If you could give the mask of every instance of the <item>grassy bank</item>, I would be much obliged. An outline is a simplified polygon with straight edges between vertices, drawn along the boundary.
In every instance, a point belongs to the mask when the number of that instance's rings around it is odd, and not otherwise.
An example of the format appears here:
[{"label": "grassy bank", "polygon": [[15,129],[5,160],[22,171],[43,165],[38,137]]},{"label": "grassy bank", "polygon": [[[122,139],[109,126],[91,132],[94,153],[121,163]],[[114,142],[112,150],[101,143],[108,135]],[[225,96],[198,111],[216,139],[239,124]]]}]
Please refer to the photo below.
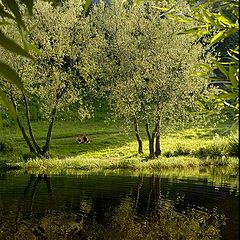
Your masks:
[{"label": "grassy bank", "polygon": [[[236,157],[238,149],[238,140],[237,136],[228,137],[220,135],[225,132],[224,126],[217,128],[195,128],[175,131],[167,133],[162,136],[162,154],[159,159],[151,160],[148,159],[148,144],[146,136],[144,132],[142,134],[144,150],[144,154],[137,154],[137,144],[134,134],[130,131],[126,131],[124,127],[118,123],[109,123],[102,121],[97,121],[93,119],[85,122],[73,122],[57,121],[54,127],[50,156],[48,159],[27,159],[29,156],[27,147],[22,138],[20,131],[16,128],[4,128],[1,132],[3,141],[5,141],[8,151],[0,152],[0,159],[1,165],[6,167],[13,166],[19,166],[29,170],[52,170],[50,169],[60,170],[65,168],[69,169],[94,170],[102,170],[127,169],[137,171],[143,171],[147,170],[154,171],[158,171],[161,169],[181,169],[185,168],[189,169],[205,167],[227,166],[234,169],[238,169],[238,158]],[[47,122],[35,122],[32,127],[36,130],[36,136],[40,145],[44,145],[44,141],[47,128]],[[77,134],[86,134],[90,139],[90,143],[77,145],[75,139]]]}]

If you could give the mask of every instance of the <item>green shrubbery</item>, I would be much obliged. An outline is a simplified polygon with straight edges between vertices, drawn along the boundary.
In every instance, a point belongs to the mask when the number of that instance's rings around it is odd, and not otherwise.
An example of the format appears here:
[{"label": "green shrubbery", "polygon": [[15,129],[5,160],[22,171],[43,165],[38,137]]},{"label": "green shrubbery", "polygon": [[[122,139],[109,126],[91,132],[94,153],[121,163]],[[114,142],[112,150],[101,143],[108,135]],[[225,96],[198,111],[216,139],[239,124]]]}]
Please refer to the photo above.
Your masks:
[{"label": "green shrubbery", "polygon": [[228,157],[239,156],[239,140],[237,135],[232,133],[228,138],[222,138],[218,137],[213,140],[213,142],[195,149],[194,148],[192,149],[188,146],[186,146],[182,144],[177,144],[174,150],[168,151],[163,152],[163,156],[168,157],[185,156],[190,155],[201,158],[206,158],[210,157],[211,158]]},{"label": "green shrubbery", "polygon": [[228,155],[231,156],[239,156],[239,136],[236,134],[234,134],[232,133],[229,138],[227,149]]}]

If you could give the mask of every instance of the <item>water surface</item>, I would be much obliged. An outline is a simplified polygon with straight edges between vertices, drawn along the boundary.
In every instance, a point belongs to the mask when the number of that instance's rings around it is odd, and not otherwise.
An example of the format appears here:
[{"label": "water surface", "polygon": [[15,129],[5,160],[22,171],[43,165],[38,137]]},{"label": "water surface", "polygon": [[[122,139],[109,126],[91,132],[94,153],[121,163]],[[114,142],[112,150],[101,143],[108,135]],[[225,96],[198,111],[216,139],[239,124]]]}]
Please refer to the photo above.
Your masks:
[{"label": "water surface", "polygon": [[[2,172],[0,180],[0,218],[2,238],[6,238],[8,229],[12,228],[11,233],[15,232],[21,240],[21,232],[27,232],[38,239],[46,239],[47,224],[53,226],[56,219],[59,223],[58,227],[65,226],[64,218],[73,223],[67,227],[71,230],[64,230],[63,238],[70,239],[87,239],[86,230],[82,230],[80,224],[86,223],[90,231],[96,231],[96,236],[104,231],[108,232],[113,231],[117,232],[116,228],[121,228],[119,221],[129,221],[135,232],[130,233],[128,229],[119,230],[119,239],[124,239],[125,234],[140,234],[137,226],[156,229],[156,216],[161,217],[163,222],[165,217],[173,219],[172,227],[179,225],[188,209],[195,209],[199,212],[190,213],[193,219],[187,225],[197,226],[202,225],[206,232],[207,225],[212,227],[214,233],[219,227],[221,239],[234,240],[239,238],[238,228],[239,218],[238,214],[239,204],[239,192],[237,187],[230,183],[216,183],[206,178],[171,178],[158,175],[146,176],[109,175],[94,174],[73,176],[69,175],[55,175],[51,176],[42,174],[32,175],[27,174],[15,175]],[[54,235],[47,235],[49,239],[54,239]],[[108,235],[105,239],[111,239],[114,235]],[[22,225],[21,230],[17,229],[17,224]],[[28,223],[35,230],[30,231]],[[90,228],[94,223],[98,227]],[[205,218],[200,222],[199,217]],[[227,224],[221,225],[223,221]],[[171,223],[166,225],[171,227]]]}]

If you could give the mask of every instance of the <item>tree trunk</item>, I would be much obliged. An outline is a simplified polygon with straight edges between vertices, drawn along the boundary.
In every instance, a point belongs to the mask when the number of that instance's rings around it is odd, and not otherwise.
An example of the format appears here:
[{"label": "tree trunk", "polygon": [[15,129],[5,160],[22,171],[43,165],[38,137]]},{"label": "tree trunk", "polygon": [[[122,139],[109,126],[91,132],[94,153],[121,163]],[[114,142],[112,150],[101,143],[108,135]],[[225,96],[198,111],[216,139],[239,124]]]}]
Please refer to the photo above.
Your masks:
[{"label": "tree trunk", "polygon": [[157,134],[156,138],[155,147],[155,155],[157,158],[161,155],[160,142],[160,135]]},{"label": "tree trunk", "polygon": [[42,155],[47,155],[45,154],[49,151],[51,139],[53,126],[56,115],[56,110],[57,112],[56,104],[52,111],[50,123],[48,129],[48,131],[45,145],[42,152],[44,154]]},{"label": "tree trunk", "polygon": [[56,95],[56,99],[54,107],[51,114],[51,119],[49,124],[47,136],[45,146],[44,146],[42,151],[42,155],[45,156],[48,151],[49,151],[52,134],[52,131],[56,115],[58,102],[61,98],[64,93],[66,92],[67,88],[66,86],[66,88],[57,90]]},{"label": "tree trunk", "polygon": [[134,127],[136,138],[138,142],[138,153],[141,154],[143,153],[143,147],[142,142],[139,131],[137,118],[135,114],[134,115]]},{"label": "tree trunk", "polygon": [[149,155],[150,159],[151,159],[155,158],[154,147],[154,136],[152,136],[152,138],[150,133],[148,120],[146,118],[146,130],[148,138],[149,144]]},{"label": "tree trunk", "polygon": [[[25,141],[28,146],[31,153],[36,154],[36,151],[32,145],[32,144],[26,132],[24,127],[21,122],[18,116],[19,115],[17,115],[16,120],[20,130],[21,130],[22,135]],[[16,112],[17,113],[17,109],[16,104],[12,95],[10,95],[10,98]]]},{"label": "tree trunk", "polygon": [[161,153],[160,140],[160,123],[159,119],[156,123],[156,135],[155,150],[155,155],[158,159],[158,157]]},{"label": "tree trunk", "polygon": [[33,134],[32,126],[31,125],[30,114],[29,110],[28,101],[26,96],[23,92],[23,94],[25,105],[26,116],[29,132],[29,134],[33,143],[34,146],[37,151],[38,154],[41,155],[42,155],[42,151],[38,144],[37,143],[35,138]]},{"label": "tree trunk", "polygon": [[17,122],[20,129],[23,137],[28,146],[31,153],[36,154],[36,151],[32,145],[32,144],[29,138],[26,133],[25,129],[22,124],[18,116],[17,118]]},{"label": "tree trunk", "polygon": [[155,158],[154,145],[154,139],[150,139],[152,140],[149,140],[149,152],[150,156],[149,154],[150,158],[150,159],[154,159]]}]

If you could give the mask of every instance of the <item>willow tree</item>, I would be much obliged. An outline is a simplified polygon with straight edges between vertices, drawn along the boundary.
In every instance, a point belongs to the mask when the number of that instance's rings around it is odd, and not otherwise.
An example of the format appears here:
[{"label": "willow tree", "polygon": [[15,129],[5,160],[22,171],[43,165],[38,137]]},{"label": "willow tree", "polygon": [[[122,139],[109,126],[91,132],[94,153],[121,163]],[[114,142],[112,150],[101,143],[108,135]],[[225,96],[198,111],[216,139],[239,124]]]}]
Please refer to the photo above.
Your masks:
[{"label": "willow tree", "polygon": [[[81,22],[84,22],[84,16],[83,5],[81,1],[75,1],[71,0],[60,6],[54,7],[49,3],[39,1],[35,3],[33,18],[27,23],[34,26],[29,36],[30,41],[34,43],[38,48],[40,52],[36,57],[35,62],[30,61],[17,58],[12,58],[7,51],[1,50],[4,54],[6,62],[12,65],[16,69],[21,77],[25,91],[21,91],[7,83],[4,86],[5,93],[14,105],[16,112],[20,101],[24,100],[25,111],[24,114],[26,120],[28,132],[20,118],[20,114],[17,114],[17,121],[26,142],[31,152],[38,155],[46,155],[49,150],[52,135],[52,131],[55,119],[58,112],[65,109],[71,104],[78,102],[82,112],[86,111],[86,105],[84,105],[83,98],[86,89],[83,85],[78,67],[80,57],[75,50],[74,45],[74,39],[76,26]],[[29,110],[29,101],[32,97],[36,97],[39,101],[44,117],[49,120],[49,124],[44,145],[40,147],[34,135],[31,123],[31,114]]]},{"label": "willow tree", "polygon": [[[191,109],[196,98],[204,88],[204,81],[192,76],[196,63],[200,62],[200,57],[202,53],[202,47],[195,43],[191,36],[180,36],[176,34],[184,30],[186,26],[182,23],[175,22],[166,18],[161,18],[159,12],[153,9],[150,2],[146,2],[133,7],[116,2],[111,4],[98,19],[96,23],[96,28],[101,32],[105,32],[105,40],[108,46],[103,50],[104,58],[104,62],[99,64],[102,69],[103,78],[110,80],[110,93],[108,96],[117,116],[129,119],[134,125],[138,143],[141,144],[140,134],[138,128],[138,119],[143,120],[148,138],[150,158],[158,157],[161,152],[160,137],[162,129],[175,121],[180,122],[187,114],[187,110]],[[96,14],[101,10],[97,9]]]}]

